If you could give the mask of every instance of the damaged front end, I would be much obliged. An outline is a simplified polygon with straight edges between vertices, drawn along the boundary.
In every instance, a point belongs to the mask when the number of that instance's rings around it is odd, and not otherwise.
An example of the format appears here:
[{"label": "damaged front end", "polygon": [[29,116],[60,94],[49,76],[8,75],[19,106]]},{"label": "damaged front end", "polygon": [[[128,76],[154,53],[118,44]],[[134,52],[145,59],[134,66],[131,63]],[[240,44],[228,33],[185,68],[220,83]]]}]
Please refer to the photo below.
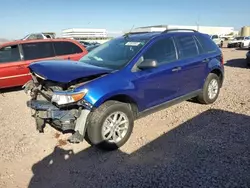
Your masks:
[{"label": "damaged front end", "polygon": [[25,93],[31,96],[31,99],[27,102],[27,106],[33,110],[32,115],[35,119],[36,123],[36,127],[39,132],[43,132],[46,124],[48,124],[60,131],[65,132],[77,132],[79,138],[80,134],[80,138],[76,139],[72,137],[69,141],[74,142],[78,142],[83,140],[85,132],[86,126],[85,126],[88,115],[92,109],[92,105],[83,98],[87,94],[88,90],[84,89],[78,93],[73,90],[80,85],[82,85],[101,75],[98,75],[86,78],[82,78],[69,83],[61,83],[48,80],[37,74],[32,72],[32,79],[23,86]]}]

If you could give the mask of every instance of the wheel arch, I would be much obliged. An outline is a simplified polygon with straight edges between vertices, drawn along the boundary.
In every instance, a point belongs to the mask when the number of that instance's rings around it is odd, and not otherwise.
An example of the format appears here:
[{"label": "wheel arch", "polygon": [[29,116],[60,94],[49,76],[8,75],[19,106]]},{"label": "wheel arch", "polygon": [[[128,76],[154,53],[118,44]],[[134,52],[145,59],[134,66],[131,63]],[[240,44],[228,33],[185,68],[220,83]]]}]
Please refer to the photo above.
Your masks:
[{"label": "wheel arch", "polygon": [[215,74],[219,77],[220,81],[220,87],[222,87],[224,79],[223,71],[222,70],[218,68],[215,68],[211,70],[210,73],[214,73]]},{"label": "wheel arch", "polygon": [[121,102],[129,104],[134,115],[134,117],[137,117],[139,110],[139,106],[137,105],[139,105],[134,98],[127,94],[115,94],[113,95],[104,97],[100,99],[96,102],[94,106],[96,107],[94,108],[98,108],[99,106],[107,101],[112,100]]}]

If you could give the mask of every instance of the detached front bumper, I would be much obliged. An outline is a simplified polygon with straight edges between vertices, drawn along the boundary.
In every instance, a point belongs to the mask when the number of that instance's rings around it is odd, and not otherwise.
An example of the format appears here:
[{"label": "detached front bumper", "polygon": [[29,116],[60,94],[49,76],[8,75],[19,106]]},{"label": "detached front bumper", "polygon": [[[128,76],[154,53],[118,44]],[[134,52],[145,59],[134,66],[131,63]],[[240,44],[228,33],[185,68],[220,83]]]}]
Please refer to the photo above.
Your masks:
[{"label": "detached front bumper", "polygon": [[37,129],[41,131],[43,131],[40,129],[43,129],[45,123],[49,123],[53,126],[63,131],[72,130],[76,129],[75,128],[75,124],[76,120],[79,116],[79,112],[80,113],[78,109],[61,109],[57,107],[50,102],[49,101],[37,100],[31,100],[27,102],[27,106],[36,111],[35,112],[33,116],[36,118],[37,125]]}]

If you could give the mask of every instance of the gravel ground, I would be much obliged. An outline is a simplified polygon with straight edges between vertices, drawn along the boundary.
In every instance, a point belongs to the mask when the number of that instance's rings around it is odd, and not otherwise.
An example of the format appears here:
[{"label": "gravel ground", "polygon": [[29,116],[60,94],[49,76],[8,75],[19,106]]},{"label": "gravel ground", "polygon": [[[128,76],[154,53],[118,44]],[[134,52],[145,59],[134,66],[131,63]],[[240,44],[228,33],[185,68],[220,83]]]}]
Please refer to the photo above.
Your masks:
[{"label": "gravel ground", "polygon": [[22,91],[8,91],[0,96],[0,122],[1,126],[0,133],[0,187],[10,188],[19,187],[43,188],[58,187],[138,187],[250,187],[250,82],[250,69],[246,67],[244,60],[246,51],[223,49],[225,63],[226,78],[218,100],[212,105],[202,105],[191,102],[184,102],[136,121],[134,131],[130,139],[120,150],[112,152],[102,152],[90,147],[86,142],[75,145],[65,142],[66,135],[62,135],[50,127],[45,128],[45,134],[39,134],[35,129],[33,120],[30,116],[30,112],[25,103],[28,98]]}]

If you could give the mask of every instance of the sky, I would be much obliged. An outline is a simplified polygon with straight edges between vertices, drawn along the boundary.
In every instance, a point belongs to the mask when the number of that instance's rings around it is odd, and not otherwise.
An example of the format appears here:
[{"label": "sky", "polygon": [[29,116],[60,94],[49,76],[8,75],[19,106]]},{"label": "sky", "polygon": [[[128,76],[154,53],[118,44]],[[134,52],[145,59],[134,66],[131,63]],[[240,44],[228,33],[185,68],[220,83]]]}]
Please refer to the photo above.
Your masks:
[{"label": "sky", "polygon": [[241,0],[236,2],[228,0],[140,0],[128,0],[124,1],[120,0],[89,0],[4,0],[0,0],[0,38],[15,39],[22,38],[29,33],[38,32],[55,32],[60,36],[62,29],[73,28],[104,28],[112,35],[120,34],[123,31],[128,30],[133,27],[138,27],[150,25],[196,25],[196,22],[203,26],[227,26],[234,27],[239,30],[243,26],[250,25],[250,0]]}]

